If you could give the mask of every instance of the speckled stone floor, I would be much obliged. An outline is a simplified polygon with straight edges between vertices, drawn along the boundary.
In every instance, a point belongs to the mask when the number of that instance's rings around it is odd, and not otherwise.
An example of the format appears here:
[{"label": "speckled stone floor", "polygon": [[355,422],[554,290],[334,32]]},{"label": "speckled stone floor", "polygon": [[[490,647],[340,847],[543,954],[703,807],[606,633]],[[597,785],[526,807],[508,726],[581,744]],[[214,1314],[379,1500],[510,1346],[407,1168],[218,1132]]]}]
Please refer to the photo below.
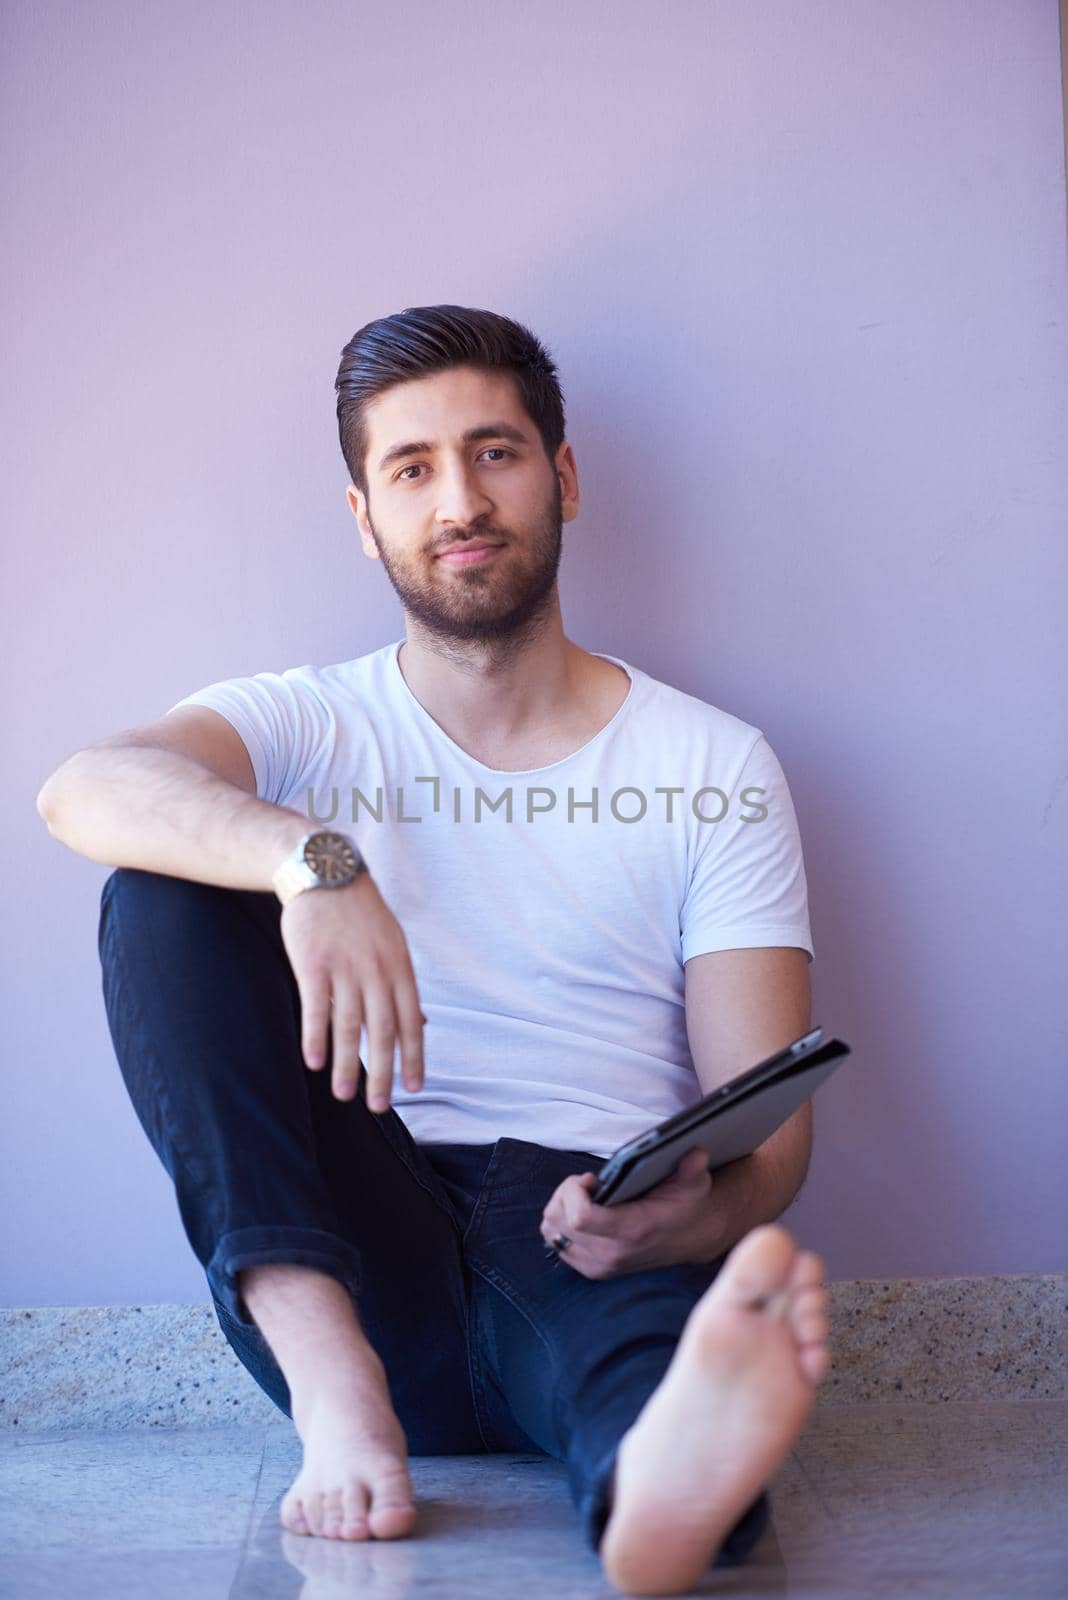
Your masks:
[{"label": "speckled stone floor", "polygon": [[[561,1463],[541,1454],[409,1458],[419,1520],[410,1539],[356,1543],[290,1535],[279,1523],[280,1502],[301,1466],[301,1441],[229,1350],[209,1305],[0,1308],[0,1600],[209,1600],[238,1597],[387,1600],[425,1593],[441,1600],[500,1600],[528,1584],[555,1600],[616,1595],[583,1540]],[[1063,1275],[830,1282],[832,1365],[804,1431],[770,1485],[771,1525],[742,1566],[710,1568],[694,1594],[849,1600],[1068,1600],[1068,1277]]]},{"label": "speckled stone floor", "polygon": [[[407,1540],[348,1543],[290,1535],[277,1520],[281,1499],[300,1466],[300,1445],[289,1421],[281,1417],[266,1423],[108,1429],[12,1429],[0,1436],[0,1595],[19,1600],[39,1596],[102,1600],[212,1600],[216,1597],[397,1600],[416,1593],[454,1600],[506,1595],[527,1584],[557,1599],[616,1595],[580,1536],[561,1463],[541,1455],[411,1457],[410,1466],[419,1515],[415,1534]],[[743,1566],[709,1569],[694,1594],[739,1596],[802,1595],[811,1600],[900,1596],[925,1600],[1062,1600],[1068,1593],[1068,1399],[817,1404],[804,1432],[771,1485],[772,1522]]]}]

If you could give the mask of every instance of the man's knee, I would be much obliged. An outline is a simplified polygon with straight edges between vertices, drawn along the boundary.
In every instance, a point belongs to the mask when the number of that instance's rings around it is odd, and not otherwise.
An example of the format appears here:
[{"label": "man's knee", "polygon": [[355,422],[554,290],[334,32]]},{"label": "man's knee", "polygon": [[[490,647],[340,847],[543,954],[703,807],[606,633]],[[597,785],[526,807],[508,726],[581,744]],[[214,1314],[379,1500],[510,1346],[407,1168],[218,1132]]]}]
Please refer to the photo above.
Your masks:
[{"label": "man's knee", "polygon": [[99,934],[102,940],[106,925],[119,926],[125,918],[147,914],[155,921],[171,910],[180,914],[193,903],[195,897],[192,891],[197,887],[189,882],[152,871],[124,866],[115,867],[103,884],[100,897]]},{"label": "man's knee", "polygon": [[153,870],[120,866],[112,870],[101,889],[101,910],[111,905],[145,905],[163,910],[226,910],[240,906],[278,915],[282,907],[271,891],[252,891],[227,887]]},{"label": "man's knee", "polygon": [[122,866],[113,869],[101,888],[97,943],[103,956],[106,934],[115,937],[125,924],[132,937],[148,925],[163,937],[198,926],[228,940],[265,935],[274,943],[280,939],[280,904],[273,893],[233,889],[145,869]]}]

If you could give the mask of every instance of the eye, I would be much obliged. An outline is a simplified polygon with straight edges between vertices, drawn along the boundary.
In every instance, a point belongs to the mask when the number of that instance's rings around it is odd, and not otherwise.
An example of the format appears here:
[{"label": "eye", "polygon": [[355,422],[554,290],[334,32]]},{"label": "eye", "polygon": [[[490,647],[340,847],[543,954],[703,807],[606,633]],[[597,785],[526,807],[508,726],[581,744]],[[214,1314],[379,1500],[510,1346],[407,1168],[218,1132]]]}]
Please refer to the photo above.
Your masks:
[{"label": "eye", "polygon": [[[399,471],[395,476],[395,481],[414,482],[418,480],[405,478],[405,474],[410,471],[418,470],[420,463],[413,463]],[[495,453],[499,456],[514,456],[515,452],[504,447],[489,447],[481,453],[485,455]]]}]

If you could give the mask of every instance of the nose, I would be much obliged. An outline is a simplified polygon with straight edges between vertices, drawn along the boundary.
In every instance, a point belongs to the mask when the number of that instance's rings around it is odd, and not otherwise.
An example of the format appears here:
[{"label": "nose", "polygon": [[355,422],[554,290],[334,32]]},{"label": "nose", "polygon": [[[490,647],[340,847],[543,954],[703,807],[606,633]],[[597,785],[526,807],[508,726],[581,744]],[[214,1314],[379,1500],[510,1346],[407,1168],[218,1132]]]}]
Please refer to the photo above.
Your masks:
[{"label": "nose", "polygon": [[491,508],[493,503],[475,469],[463,460],[444,463],[439,469],[436,520],[441,524],[467,527]]}]

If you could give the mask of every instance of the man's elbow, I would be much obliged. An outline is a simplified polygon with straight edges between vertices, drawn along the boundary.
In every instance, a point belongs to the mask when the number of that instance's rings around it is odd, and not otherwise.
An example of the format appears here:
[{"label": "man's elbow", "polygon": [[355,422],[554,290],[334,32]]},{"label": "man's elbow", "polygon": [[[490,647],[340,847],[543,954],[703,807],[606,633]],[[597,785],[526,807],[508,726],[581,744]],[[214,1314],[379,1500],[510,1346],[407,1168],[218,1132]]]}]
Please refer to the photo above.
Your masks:
[{"label": "man's elbow", "polygon": [[56,815],[56,788],[53,775],[44,784],[38,792],[36,798],[36,809],[39,815],[52,831]]},{"label": "man's elbow", "polygon": [[74,756],[69,757],[56,768],[45,781],[37,793],[35,802],[38,815],[44,820],[52,837],[59,837],[62,817],[64,810],[64,798],[67,791],[71,764],[80,752],[76,752]]}]

